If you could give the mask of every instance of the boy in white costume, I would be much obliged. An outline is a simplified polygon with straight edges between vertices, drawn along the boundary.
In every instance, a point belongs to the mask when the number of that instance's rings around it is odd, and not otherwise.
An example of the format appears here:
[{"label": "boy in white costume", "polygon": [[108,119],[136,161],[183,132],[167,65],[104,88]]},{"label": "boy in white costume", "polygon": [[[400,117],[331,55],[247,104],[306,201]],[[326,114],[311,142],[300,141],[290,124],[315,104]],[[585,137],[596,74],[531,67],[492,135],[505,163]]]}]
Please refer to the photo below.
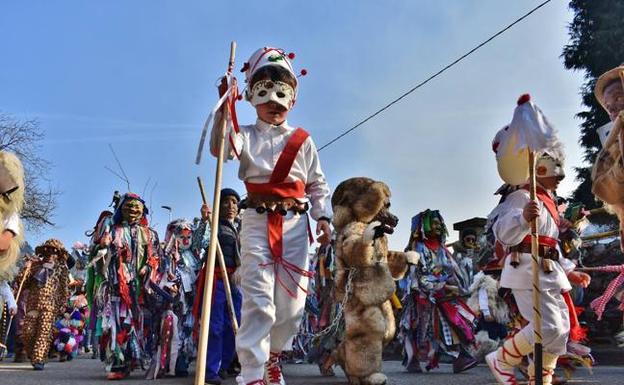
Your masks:
[{"label": "boy in white costume", "polygon": [[[543,349],[543,384],[547,385],[551,383],[558,356],[566,353],[566,345],[570,329],[569,310],[561,293],[571,290],[570,281],[586,288],[591,278],[587,274],[573,271],[576,266],[569,260],[560,256],[557,244],[560,219],[554,199],[554,191],[565,175],[562,167],[563,153],[559,148],[551,154],[545,153],[538,158],[536,165],[537,187],[537,202],[530,199],[528,184],[509,194],[500,208],[500,213],[493,227],[496,238],[508,251],[501,277],[500,286],[511,289],[521,314],[529,323],[512,338],[506,340],[503,346],[486,356],[486,361],[500,384],[517,384],[513,368],[520,364],[523,357],[532,353],[534,341],[532,292],[532,262],[530,240],[530,223],[533,219],[538,218],[539,252],[542,262],[539,273],[541,298]],[[529,367],[530,385],[536,380],[532,360]]]},{"label": "boy in white costume", "polygon": [[[290,61],[295,56],[275,48],[265,47],[256,51],[244,66],[247,85],[245,96],[256,109],[258,118],[255,124],[233,128],[227,135],[225,153],[229,159],[236,157],[240,160],[239,178],[245,182],[247,197],[241,225],[241,261],[240,272],[243,300],[241,326],[236,339],[238,357],[241,362],[243,383],[248,385],[285,384],[279,361],[282,350],[289,345],[297,332],[305,304],[307,281],[311,274],[307,269],[310,232],[307,208],[317,224],[316,232],[321,243],[329,243],[331,214],[330,191],[321,168],[317,151],[313,141],[304,130],[291,127],[285,119],[295,102],[297,91],[297,79]],[[218,131],[211,132],[211,152],[216,155]]]}]

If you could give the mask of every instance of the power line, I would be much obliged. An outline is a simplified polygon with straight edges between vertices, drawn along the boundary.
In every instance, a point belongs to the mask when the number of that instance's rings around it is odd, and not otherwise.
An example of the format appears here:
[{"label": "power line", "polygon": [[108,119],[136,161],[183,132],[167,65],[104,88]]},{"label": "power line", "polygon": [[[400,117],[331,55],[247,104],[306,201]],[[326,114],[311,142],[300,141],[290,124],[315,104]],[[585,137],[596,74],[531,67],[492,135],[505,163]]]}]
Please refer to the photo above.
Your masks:
[{"label": "power line", "polygon": [[546,0],[541,3],[522,16],[470,50],[426,79],[410,89],[383,107],[367,117],[358,123],[319,148],[318,152],[329,146],[375,117],[383,112],[407,96],[423,86],[449,69],[454,66],[473,53],[507,31],[550,2],[552,0]]}]

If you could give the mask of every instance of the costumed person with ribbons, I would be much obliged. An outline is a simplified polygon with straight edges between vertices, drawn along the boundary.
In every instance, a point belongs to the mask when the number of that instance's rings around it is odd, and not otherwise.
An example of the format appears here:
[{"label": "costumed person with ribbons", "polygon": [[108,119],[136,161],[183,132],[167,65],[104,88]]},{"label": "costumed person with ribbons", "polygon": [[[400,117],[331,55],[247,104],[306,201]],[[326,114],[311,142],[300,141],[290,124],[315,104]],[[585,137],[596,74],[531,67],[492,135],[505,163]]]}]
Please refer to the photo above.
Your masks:
[{"label": "costumed person with ribbons", "polygon": [[411,236],[406,249],[417,252],[420,256],[419,264],[410,268],[406,284],[405,297],[402,302],[404,310],[400,324],[400,336],[404,345],[404,363],[409,372],[418,373],[422,372],[419,359],[427,359],[426,371],[438,368],[440,355],[444,353],[453,357],[453,372],[458,373],[471,369],[478,363],[467,350],[474,341],[474,331],[476,316],[467,305],[460,293],[459,282],[460,268],[445,245],[447,230],[441,215],[438,210],[425,210],[412,218]]},{"label": "costumed person with ribbons", "polygon": [[160,280],[162,274],[159,270],[160,252],[160,244],[156,232],[148,226],[147,216],[148,210],[143,200],[135,193],[126,193],[122,198],[114,215],[106,211],[101,214],[93,233],[92,257],[87,280],[88,285],[87,293],[92,309],[91,325],[94,329],[99,340],[100,358],[106,362],[107,378],[111,380],[118,380],[127,377],[132,369],[142,365],[146,352],[146,340],[153,332],[145,319],[146,307],[146,296],[150,294]]},{"label": "costumed person with ribbons", "polygon": [[146,379],[155,379],[164,375],[182,377],[188,375],[188,368],[192,359],[196,356],[196,344],[193,338],[192,332],[197,323],[197,319],[193,311],[193,304],[197,293],[196,286],[202,253],[208,242],[205,223],[201,222],[196,226],[185,219],[177,219],[170,222],[167,226],[160,269],[163,273],[157,285],[152,285],[152,289],[158,293],[157,302],[152,304],[153,312],[158,313],[159,325],[157,344],[154,350],[150,366],[146,373]]},{"label": "costumed person with ribbons", "polygon": [[[565,293],[571,289],[570,281],[586,288],[591,278],[586,274],[574,271],[575,266],[571,261],[559,257],[558,240],[560,219],[555,200],[554,191],[564,177],[563,165],[564,155],[560,142],[556,138],[554,129],[537,106],[530,101],[529,95],[523,95],[519,100],[511,123],[497,133],[493,144],[501,177],[511,185],[521,185],[519,189],[507,195],[504,202],[494,210],[498,216],[492,227],[497,241],[504,247],[507,254],[501,276],[500,287],[511,289],[521,315],[528,322],[518,333],[505,341],[502,347],[486,356],[486,361],[498,382],[502,384],[517,384],[513,368],[519,366],[523,358],[533,352],[534,344],[543,347],[542,356],[531,359],[529,363],[529,383],[551,384],[558,357],[566,353],[566,346],[571,329],[578,330],[578,322],[573,326],[570,315],[571,297]],[[539,234],[537,251],[539,264],[534,266],[531,243],[535,233]],[[536,200],[531,199],[532,186],[530,169],[534,167],[535,173]],[[542,373],[536,375],[536,359],[541,359]],[[539,308],[534,308],[535,299],[539,299]],[[536,219],[536,228],[531,229],[531,224]],[[538,267],[537,275],[532,274],[534,267]],[[522,147],[524,142],[529,142],[526,149]],[[534,157],[535,167],[529,161]],[[536,153],[532,152],[537,148],[541,150]],[[537,340],[536,333],[541,340]]]},{"label": "costumed person with ribbons", "polygon": [[60,241],[55,239],[50,239],[35,248],[36,260],[27,264],[16,280],[19,282],[24,281],[24,286],[29,292],[26,308],[26,313],[21,332],[22,343],[35,370],[43,370],[51,344],[54,338],[53,329],[57,317],[64,312],[69,298],[69,272],[66,264],[69,254]]},{"label": "costumed person with ribbons", "polygon": [[453,252],[453,258],[458,266],[457,276],[458,280],[458,286],[462,295],[468,296],[470,292],[470,287],[473,283],[475,271],[474,270],[475,260],[479,253],[481,246],[477,239],[477,232],[473,229],[469,228],[462,231],[461,234],[461,240],[452,244]]},{"label": "costumed person with ribbons", "polygon": [[[265,47],[256,51],[244,66],[247,85],[245,96],[256,110],[258,118],[255,124],[237,127],[234,111],[225,142],[225,153],[230,159],[236,157],[240,160],[239,178],[244,181],[247,190],[246,209],[242,215],[240,284],[243,298],[241,327],[236,338],[238,356],[242,367],[242,382],[249,385],[270,384],[285,384],[279,360],[283,350],[290,345],[301,321],[306,297],[305,289],[311,273],[307,270],[309,265],[308,247],[311,237],[307,212],[318,222],[316,231],[323,243],[329,243],[331,232],[330,227],[331,215],[330,194],[314,143],[305,129],[291,127],[286,119],[296,100],[298,83],[291,61],[295,56],[276,48]],[[211,137],[211,153],[216,156],[219,150],[217,129],[213,129]]]},{"label": "costumed person with ribbons", "polygon": [[[240,253],[240,238],[239,234],[241,223],[238,217],[239,211],[240,196],[236,191],[230,188],[223,188],[221,192],[219,216],[218,240],[226,267],[226,272],[216,267],[210,318],[210,324],[205,379],[206,384],[220,384],[222,379],[233,372],[228,372],[236,354],[235,333],[227,301],[227,296],[223,274],[228,275],[230,286],[232,302],[236,318],[236,325],[240,321],[240,317],[242,297],[237,285],[240,285],[238,268],[241,264]],[[201,305],[206,264],[199,273],[197,295],[192,311],[198,316]],[[209,218],[210,210],[206,204],[202,208],[202,223],[205,228]]]}]

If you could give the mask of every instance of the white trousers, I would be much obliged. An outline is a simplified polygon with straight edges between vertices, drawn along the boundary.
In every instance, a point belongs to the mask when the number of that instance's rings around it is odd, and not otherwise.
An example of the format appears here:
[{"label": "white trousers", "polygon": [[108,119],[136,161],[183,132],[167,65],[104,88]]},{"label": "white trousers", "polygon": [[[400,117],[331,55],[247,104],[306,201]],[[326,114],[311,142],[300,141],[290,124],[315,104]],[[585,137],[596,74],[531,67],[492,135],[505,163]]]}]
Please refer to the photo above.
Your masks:
[{"label": "white trousers", "polygon": [[[242,376],[246,383],[263,378],[265,362],[269,359],[269,352],[280,352],[288,348],[298,330],[303,315],[306,293],[297,286],[307,289],[307,278],[297,273],[286,271],[282,265],[275,266],[271,265],[272,257],[268,242],[267,229],[267,214],[259,214],[252,209],[248,209],[243,213],[241,231],[241,264],[240,268],[242,300],[241,323],[236,339],[236,348],[242,369]],[[283,259],[304,270],[309,269],[308,246],[308,217],[289,212],[284,218],[283,229]],[[280,285],[279,280],[289,288],[296,298],[294,298]]]},{"label": "white trousers", "polygon": [[[543,351],[555,355],[562,355],[566,353],[566,347],[570,328],[569,311],[562,295],[559,289],[553,290],[542,290],[541,295],[541,303],[542,325]],[[519,332],[524,334],[530,344],[534,344],[535,339],[533,325],[533,290],[515,289],[512,291],[521,315],[530,323]]]}]

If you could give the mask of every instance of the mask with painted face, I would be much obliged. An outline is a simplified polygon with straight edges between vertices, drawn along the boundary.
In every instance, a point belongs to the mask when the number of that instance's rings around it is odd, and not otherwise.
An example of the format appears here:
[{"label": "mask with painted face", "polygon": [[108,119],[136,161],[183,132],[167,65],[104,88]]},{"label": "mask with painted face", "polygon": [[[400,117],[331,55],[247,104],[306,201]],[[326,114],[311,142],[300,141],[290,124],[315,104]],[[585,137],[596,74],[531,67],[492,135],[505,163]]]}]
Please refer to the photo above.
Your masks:
[{"label": "mask with painted face", "polygon": [[130,224],[134,224],[139,222],[143,216],[144,206],[142,202],[136,199],[127,199],[124,203],[121,209],[122,213],[122,219]]},{"label": "mask with painted face", "polygon": [[295,96],[295,91],[289,84],[279,81],[265,80],[257,81],[252,88],[250,94],[250,103],[254,106],[270,102],[275,102],[288,110],[292,107]]},{"label": "mask with painted face", "polygon": [[538,159],[536,163],[536,173],[537,177],[556,177],[560,179],[565,179],[565,173],[562,162],[556,159],[548,154],[542,154]]},{"label": "mask with painted face", "polygon": [[180,231],[176,236],[178,247],[178,249],[182,251],[190,249],[192,242],[192,231],[189,229],[185,228],[181,230]]}]

